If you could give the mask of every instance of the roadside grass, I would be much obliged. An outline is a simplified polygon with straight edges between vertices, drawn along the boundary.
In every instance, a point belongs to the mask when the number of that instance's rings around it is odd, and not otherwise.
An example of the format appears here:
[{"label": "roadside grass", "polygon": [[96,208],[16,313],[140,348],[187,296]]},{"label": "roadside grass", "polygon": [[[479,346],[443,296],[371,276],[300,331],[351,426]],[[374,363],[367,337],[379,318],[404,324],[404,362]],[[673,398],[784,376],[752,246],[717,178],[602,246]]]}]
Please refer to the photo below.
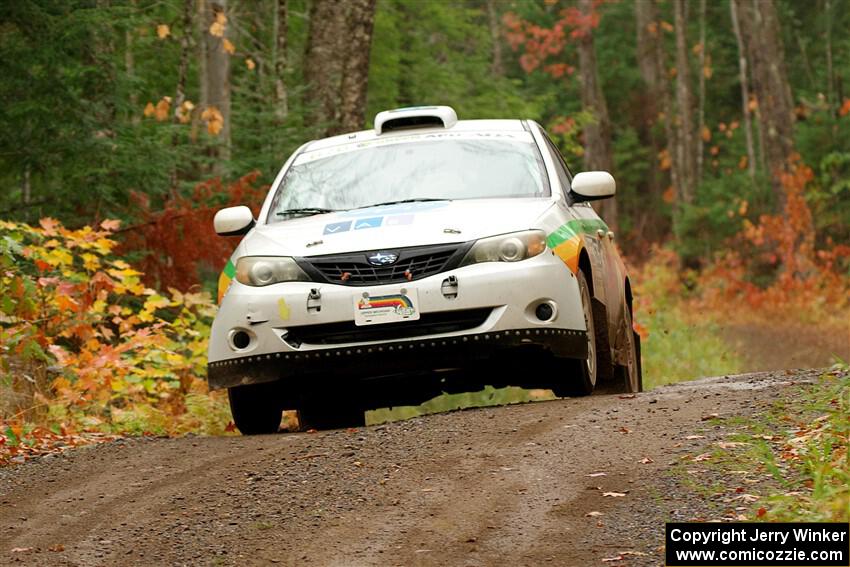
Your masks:
[{"label": "roadside grass", "polygon": [[682,473],[683,466],[674,467],[672,473],[685,488],[698,494],[711,507],[719,510],[726,504],[728,519],[730,500],[747,503],[745,510],[731,513],[733,519],[765,521],[821,521],[850,522],[850,455],[850,366],[841,362],[822,375],[815,384],[796,387],[789,398],[774,401],[767,410],[747,418],[721,419],[712,424],[736,430],[727,437],[728,441],[718,443],[704,464],[712,470],[712,478],[720,477],[737,485],[715,493],[715,488]]}]

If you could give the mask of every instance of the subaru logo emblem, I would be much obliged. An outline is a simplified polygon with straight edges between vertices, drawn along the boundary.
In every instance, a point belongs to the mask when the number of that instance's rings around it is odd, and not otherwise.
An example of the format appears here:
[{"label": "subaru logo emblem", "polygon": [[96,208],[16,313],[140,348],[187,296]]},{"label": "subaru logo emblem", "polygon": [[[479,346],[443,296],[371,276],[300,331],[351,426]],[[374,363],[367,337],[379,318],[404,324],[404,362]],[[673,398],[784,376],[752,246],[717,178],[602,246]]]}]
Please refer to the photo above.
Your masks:
[{"label": "subaru logo emblem", "polygon": [[370,265],[377,266],[385,266],[394,264],[398,259],[398,254],[387,252],[376,252],[367,255],[366,258]]}]

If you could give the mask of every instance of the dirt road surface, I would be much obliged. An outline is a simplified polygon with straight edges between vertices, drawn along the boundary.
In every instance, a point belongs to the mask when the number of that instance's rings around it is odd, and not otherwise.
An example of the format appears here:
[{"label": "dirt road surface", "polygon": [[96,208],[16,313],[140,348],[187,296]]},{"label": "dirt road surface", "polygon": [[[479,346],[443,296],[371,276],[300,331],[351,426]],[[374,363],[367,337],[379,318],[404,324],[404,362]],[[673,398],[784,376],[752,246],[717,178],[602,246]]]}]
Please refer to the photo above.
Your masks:
[{"label": "dirt road surface", "polygon": [[704,513],[704,503],[668,472],[685,454],[693,454],[730,434],[722,420],[759,411],[778,397],[790,395],[819,374],[812,371],[784,371],[707,379],[665,387],[630,398],[611,395],[454,412],[359,429],[253,437],[124,440],[50,456],[0,471],[0,564],[49,565],[323,565],[336,566],[403,565],[662,565],[663,521],[694,519]]}]

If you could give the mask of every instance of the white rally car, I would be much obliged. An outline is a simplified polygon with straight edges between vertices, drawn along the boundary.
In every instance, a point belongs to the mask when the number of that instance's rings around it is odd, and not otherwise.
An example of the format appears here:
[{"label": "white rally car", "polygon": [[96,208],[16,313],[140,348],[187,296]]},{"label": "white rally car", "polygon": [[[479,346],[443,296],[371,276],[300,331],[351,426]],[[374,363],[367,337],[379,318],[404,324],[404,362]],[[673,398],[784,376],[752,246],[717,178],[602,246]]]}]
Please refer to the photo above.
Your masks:
[{"label": "white rally car", "polygon": [[502,361],[523,357],[525,370],[504,381],[518,386],[550,387],[557,395],[587,395],[602,383],[624,392],[641,390],[639,340],[632,328],[630,281],[607,227],[588,202],[615,195],[615,181],[608,172],[584,172],[573,176],[543,128],[531,120],[458,120],[453,108],[436,106],[383,111],[376,116],[374,129],[307,142],[290,157],[273,183],[257,220],[246,206],[223,209],[214,218],[218,235],[244,235],[218,281],[220,306],[210,337],[208,375],[210,388],[228,388],[234,422],[243,434],[277,431],[283,409],[298,409],[302,427],[331,427],[362,423],[364,409],[371,401],[358,395],[369,378],[395,376],[400,389],[412,389],[426,371],[456,368],[499,370]]}]

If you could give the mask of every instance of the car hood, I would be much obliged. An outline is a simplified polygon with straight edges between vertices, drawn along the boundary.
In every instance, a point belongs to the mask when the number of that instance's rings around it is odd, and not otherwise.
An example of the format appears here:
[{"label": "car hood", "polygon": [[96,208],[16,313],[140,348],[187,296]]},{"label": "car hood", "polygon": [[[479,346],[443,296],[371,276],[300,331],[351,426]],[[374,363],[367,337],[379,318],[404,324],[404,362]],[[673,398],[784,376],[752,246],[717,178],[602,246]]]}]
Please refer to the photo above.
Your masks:
[{"label": "car hood", "polygon": [[514,199],[485,199],[410,203],[374,207],[318,215],[258,226],[245,238],[243,251],[249,255],[310,256],[413,246],[462,242],[489,236],[534,228],[537,220],[553,203],[550,199],[538,198]]}]

